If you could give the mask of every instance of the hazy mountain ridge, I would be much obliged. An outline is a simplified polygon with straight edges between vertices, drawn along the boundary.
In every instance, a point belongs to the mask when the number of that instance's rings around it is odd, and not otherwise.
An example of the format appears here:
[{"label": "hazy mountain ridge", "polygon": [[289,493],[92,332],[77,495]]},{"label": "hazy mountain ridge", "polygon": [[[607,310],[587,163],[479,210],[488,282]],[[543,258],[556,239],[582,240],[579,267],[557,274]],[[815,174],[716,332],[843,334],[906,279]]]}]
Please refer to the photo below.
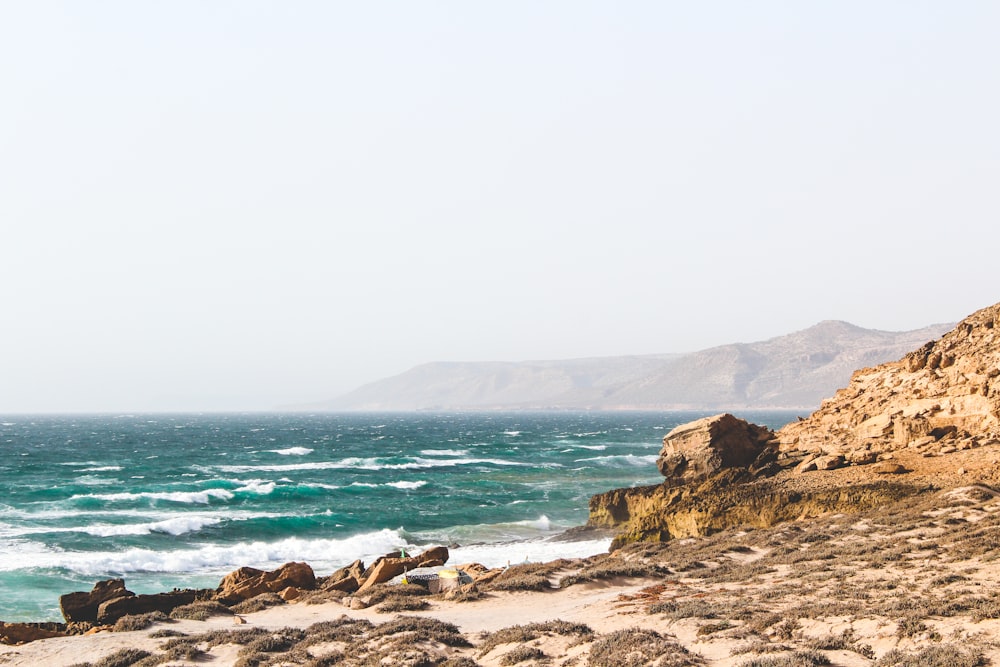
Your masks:
[{"label": "hazy mountain ridge", "polygon": [[543,409],[693,409],[816,408],[822,400],[847,383],[855,370],[898,358],[949,331],[954,324],[939,324],[908,332],[889,332],[866,329],[841,321],[825,321],[807,329],[760,342],[730,344],[687,354],[666,354],[518,362],[432,362],[361,387],[334,400],[305,407],[328,410]]}]

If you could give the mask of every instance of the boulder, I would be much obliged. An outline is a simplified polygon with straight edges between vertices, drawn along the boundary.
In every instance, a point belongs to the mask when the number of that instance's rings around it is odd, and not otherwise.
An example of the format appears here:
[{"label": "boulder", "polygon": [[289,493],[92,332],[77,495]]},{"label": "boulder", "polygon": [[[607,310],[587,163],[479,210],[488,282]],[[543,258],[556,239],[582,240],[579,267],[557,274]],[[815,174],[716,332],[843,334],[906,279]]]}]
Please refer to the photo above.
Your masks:
[{"label": "boulder", "polygon": [[7,623],[0,621],[0,644],[14,645],[26,643],[40,639],[67,636],[66,626],[58,623]]},{"label": "boulder", "polygon": [[356,560],[348,566],[340,568],[324,579],[319,583],[319,587],[323,590],[335,590],[349,592],[354,592],[360,584],[362,578],[365,570],[364,563],[360,560]]},{"label": "boulder", "polygon": [[101,603],[98,609],[97,622],[103,624],[113,624],[119,619],[125,616],[142,614],[154,612],[161,612],[168,615],[174,608],[191,603],[198,599],[207,597],[211,594],[210,590],[200,590],[187,589],[155,594],[146,594],[118,597]]},{"label": "boulder", "polygon": [[659,470],[666,478],[669,485],[684,484],[703,480],[726,468],[749,468],[761,454],[775,435],[769,428],[749,423],[730,414],[721,414],[690,422],[677,427],[665,436],[657,463]]},{"label": "boulder", "polygon": [[97,582],[91,592],[73,592],[61,596],[59,600],[61,613],[68,623],[77,622],[97,622],[99,608],[101,604],[112,599],[136,596],[133,592],[126,589],[123,579],[112,579]]},{"label": "boulder", "polygon": [[410,558],[388,558],[382,557],[372,567],[357,592],[361,593],[369,589],[376,584],[386,582],[399,575],[417,566],[416,559]]},{"label": "boulder", "polygon": [[215,598],[225,604],[232,604],[268,592],[279,592],[290,586],[303,590],[312,590],[316,588],[316,578],[312,569],[307,563],[289,562],[272,571],[265,571],[248,567],[241,568],[225,576],[216,590]]}]

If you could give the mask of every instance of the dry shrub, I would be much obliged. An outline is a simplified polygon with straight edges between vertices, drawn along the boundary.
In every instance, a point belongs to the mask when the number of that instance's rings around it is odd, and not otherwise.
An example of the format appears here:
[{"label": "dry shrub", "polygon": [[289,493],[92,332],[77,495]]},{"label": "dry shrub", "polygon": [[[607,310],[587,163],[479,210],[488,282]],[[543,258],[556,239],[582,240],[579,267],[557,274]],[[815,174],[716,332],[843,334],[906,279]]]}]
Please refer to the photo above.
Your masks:
[{"label": "dry shrub", "polygon": [[375,611],[379,613],[388,613],[410,611],[418,611],[428,609],[431,605],[425,600],[413,597],[399,596],[390,596],[375,608]]},{"label": "dry shrub", "polygon": [[896,649],[890,651],[874,662],[875,667],[910,667],[916,665],[923,667],[982,667],[989,664],[985,657],[977,651],[967,650],[953,644],[945,644],[943,645],[934,645],[915,653],[909,653]]},{"label": "dry shrub", "polygon": [[815,650],[801,650],[785,656],[772,656],[760,658],[755,658],[743,663],[738,667],[817,667],[832,664],[826,655]]},{"label": "dry shrub", "polygon": [[287,603],[276,593],[267,592],[241,602],[231,607],[231,611],[236,614],[247,614],[261,611],[270,607],[283,605]]},{"label": "dry shrub", "polygon": [[470,647],[471,645],[460,632],[456,625],[431,618],[407,616],[400,616],[393,620],[374,627],[370,633],[370,637],[396,636],[406,634],[406,641],[410,643],[424,641],[435,642],[454,647]]},{"label": "dry shrub", "polygon": [[190,604],[180,606],[171,611],[170,618],[175,619],[182,619],[203,621],[214,615],[233,615],[233,611],[229,608],[216,601],[197,601]]},{"label": "dry shrub", "polygon": [[515,665],[528,660],[537,660],[544,659],[548,657],[543,651],[535,647],[525,646],[522,645],[504,654],[500,659],[499,664],[502,666],[508,666]]},{"label": "dry shrub", "polygon": [[673,639],[651,630],[639,629],[624,629],[605,635],[596,640],[591,647],[587,663],[588,667],[642,667],[649,664],[654,664],[658,667],[694,667],[704,665],[705,661],[699,655],[691,653]]},{"label": "dry shrub", "polygon": [[480,658],[500,645],[516,643],[523,644],[545,635],[579,636],[584,637],[593,635],[592,629],[588,625],[559,620],[511,626],[492,632],[484,633],[483,640],[478,647]]},{"label": "dry shrub", "polygon": [[147,651],[133,648],[126,648],[114,652],[96,662],[92,663],[92,667],[130,667],[153,655]]},{"label": "dry shrub", "polygon": [[143,630],[155,623],[170,620],[163,612],[156,611],[143,614],[131,615],[127,615],[119,618],[111,629],[114,632],[123,632]]}]

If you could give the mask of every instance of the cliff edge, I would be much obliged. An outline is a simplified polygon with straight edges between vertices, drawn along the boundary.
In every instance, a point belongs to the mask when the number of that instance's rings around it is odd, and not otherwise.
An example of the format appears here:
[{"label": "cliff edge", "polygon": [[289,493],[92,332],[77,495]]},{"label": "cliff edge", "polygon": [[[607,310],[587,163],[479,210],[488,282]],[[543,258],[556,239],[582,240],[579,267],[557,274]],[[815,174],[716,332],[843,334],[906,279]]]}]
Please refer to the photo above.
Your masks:
[{"label": "cliff edge", "polygon": [[725,413],[683,425],[667,434],[657,464],[665,479],[662,484],[611,491],[591,497],[589,526],[618,530],[612,549],[633,541],[657,541],[710,534],[733,527],[764,528],[780,522],[837,513],[856,513],[921,493],[962,485],[1000,483],[1000,320],[1000,303],[971,314],[948,333],[895,361],[856,371],[848,384],[809,416],[773,432]]}]

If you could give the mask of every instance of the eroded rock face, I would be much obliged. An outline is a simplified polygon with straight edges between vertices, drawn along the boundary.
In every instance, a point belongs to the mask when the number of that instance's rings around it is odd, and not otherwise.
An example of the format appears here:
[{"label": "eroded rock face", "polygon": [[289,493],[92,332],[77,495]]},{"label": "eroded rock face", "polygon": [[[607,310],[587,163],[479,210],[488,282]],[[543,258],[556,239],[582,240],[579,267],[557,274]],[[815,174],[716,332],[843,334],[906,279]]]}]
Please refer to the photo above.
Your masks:
[{"label": "eroded rock face", "polygon": [[1000,442],[1000,303],[974,313],[937,341],[930,342],[899,361],[857,371],[846,388],[840,390],[807,419],[788,425],[778,431],[781,452],[800,450],[845,458],[845,462],[856,464],[873,463],[891,451],[910,448],[932,455]]},{"label": "eroded rock face", "polygon": [[97,622],[101,624],[112,624],[124,616],[142,614],[159,611],[167,615],[177,607],[182,605],[189,604],[198,599],[207,599],[212,593],[211,589],[201,591],[189,589],[153,594],[144,594],[115,598],[104,602],[98,607]]},{"label": "eroded rock face", "polygon": [[240,568],[224,577],[216,591],[216,599],[225,604],[232,604],[268,592],[278,593],[290,586],[303,590],[312,590],[317,586],[313,570],[308,564],[299,562],[289,562],[272,571],[265,571],[247,567]]},{"label": "eroded rock face", "polygon": [[721,414],[691,422],[677,427],[664,437],[663,444],[657,463],[659,470],[667,479],[668,485],[678,485],[706,479],[725,468],[749,468],[760,456],[775,435],[769,428],[749,423],[730,414]]},{"label": "eroded rock face", "polygon": [[67,629],[65,625],[57,623],[7,623],[0,621],[0,644],[16,645],[47,638],[67,636]]},{"label": "eroded rock face", "polygon": [[59,600],[61,612],[68,623],[79,622],[97,622],[100,605],[110,600],[126,597],[134,597],[135,593],[126,589],[124,579],[112,579],[97,582],[91,592],[73,592],[61,596]]}]

